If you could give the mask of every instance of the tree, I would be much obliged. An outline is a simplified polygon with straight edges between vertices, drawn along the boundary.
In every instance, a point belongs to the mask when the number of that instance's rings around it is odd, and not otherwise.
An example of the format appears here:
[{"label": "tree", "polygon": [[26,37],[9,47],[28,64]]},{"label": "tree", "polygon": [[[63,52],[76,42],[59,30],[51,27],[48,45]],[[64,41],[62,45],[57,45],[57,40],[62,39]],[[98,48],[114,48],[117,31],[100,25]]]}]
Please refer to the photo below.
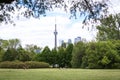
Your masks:
[{"label": "tree", "polygon": [[62,42],[61,47],[66,48],[67,47],[67,43],[63,41],[63,44]]},{"label": "tree", "polygon": [[20,40],[18,39],[12,39],[8,40],[8,47],[11,48],[17,49],[20,45]]},{"label": "tree", "polygon": [[33,53],[40,53],[40,52],[42,48],[40,48],[40,47],[36,45],[30,44],[31,45],[26,45],[25,50],[26,48],[26,51]]},{"label": "tree", "polygon": [[104,56],[102,60],[101,61],[101,62],[103,65],[107,65],[111,62],[108,58],[107,56]]},{"label": "tree", "polygon": [[116,51],[116,54],[110,56],[114,58],[111,59],[113,59],[111,63],[112,67],[112,68],[116,68],[120,69],[120,40],[112,40],[111,42],[113,45]]},{"label": "tree", "polygon": [[51,53],[51,52],[48,46],[46,46],[41,53],[38,54],[36,58],[38,61],[43,61],[44,62],[51,63],[50,57]]},{"label": "tree", "polygon": [[118,40],[119,41],[113,40],[115,41],[106,41],[92,42],[86,43],[80,42],[75,45],[74,46],[72,55],[72,59],[71,64],[72,62],[72,67],[77,68],[90,68],[94,69],[99,68],[99,69],[103,68],[101,69],[108,68],[106,69],[115,68],[120,68],[119,65],[120,67],[120,55],[119,51],[120,51],[119,47],[120,43],[119,43],[120,41]]},{"label": "tree", "polygon": [[2,60],[2,58],[5,52],[3,48],[0,46],[0,63]]},{"label": "tree", "polygon": [[4,50],[8,49],[9,42],[7,41],[9,40],[5,40],[1,39],[0,42],[1,42],[1,46]]},{"label": "tree", "polygon": [[6,52],[4,54],[2,58],[3,61],[12,61],[17,60],[17,51],[15,49],[11,48],[12,49],[8,48]]},{"label": "tree", "polygon": [[[120,38],[120,33],[119,29],[120,25],[119,22],[120,24],[119,20],[120,22],[120,16],[114,15],[110,15],[110,16],[101,20],[101,22],[100,26],[97,26],[98,31],[97,36],[97,40],[101,41],[110,40],[119,40]],[[120,15],[119,13],[118,15]]]},{"label": "tree", "polygon": [[10,48],[14,49],[17,49],[20,45],[20,40],[18,39],[11,39],[7,40],[0,40],[1,42],[1,47],[5,50],[9,49],[7,48],[12,49]]},{"label": "tree", "polygon": [[[99,68],[108,68],[106,69],[112,68],[116,68],[113,66],[116,62],[118,64],[119,59],[118,56],[119,56],[115,48],[115,45],[110,41],[102,41],[98,42],[90,42],[86,50],[85,54],[86,54],[83,58],[82,64],[83,63],[88,62],[87,63],[87,65],[83,67],[86,68],[86,67],[89,68],[94,68],[92,69]],[[85,59],[85,62],[84,61]]]},{"label": "tree", "polygon": [[71,67],[72,54],[73,48],[73,44],[68,44],[68,45],[65,51],[66,51],[66,57],[67,67]]},{"label": "tree", "polygon": [[50,56],[50,63],[53,67],[57,67],[55,66],[58,62],[58,53],[56,49],[52,49]]},{"label": "tree", "polygon": [[32,60],[36,60],[37,54],[41,53],[42,48],[40,48],[40,47],[36,45],[30,44],[31,45],[26,45],[25,50],[28,54],[29,52],[29,56],[30,56]]},{"label": "tree", "polygon": [[35,53],[34,55],[31,55],[31,52],[26,51],[24,48],[23,49],[21,45],[17,50],[17,60],[22,61],[29,61],[34,60]]},{"label": "tree", "polygon": [[76,68],[80,68],[82,64],[82,59],[85,54],[85,50],[86,48],[85,43],[81,42],[77,42],[79,43],[75,44],[73,49],[72,56],[72,62],[71,60],[72,67]]},{"label": "tree", "polygon": [[[71,17],[75,17],[76,19],[76,13],[79,12],[80,12],[81,15],[85,15],[85,19],[84,19],[83,23],[87,22],[87,20],[94,20],[94,21],[98,20],[104,16],[105,15],[106,16],[108,6],[107,5],[107,1],[109,0],[103,0],[100,2],[101,1],[87,0],[72,0],[68,1],[64,0],[33,0],[35,1],[31,0],[7,0],[5,1],[1,0],[0,3],[1,8],[0,11],[3,13],[0,16],[0,21],[4,21],[9,22],[7,21],[13,22],[9,20],[11,20],[11,15],[6,11],[13,12],[15,11],[15,8],[20,9],[22,5],[23,6],[28,9],[24,12],[23,11],[23,15],[28,18],[29,17],[31,16],[36,17],[40,17],[40,15],[45,15],[45,14],[47,10],[52,11],[54,7],[60,8],[58,7],[63,7],[65,10],[66,12],[69,8],[70,14],[71,12]],[[13,3],[11,2],[15,1],[17,2],[14,2],[14,6],[12,5]],[[104,15],[102,13],[101,15],[102,11],[104,14]],[[70,9],[69,7],[70,5]],[[5,4],[7,5],[4,5]]]},{"label": "tree", "polygon": [[[101,56],[105,54],[105,51],[102,52],[100,52],[99,48],[101,49],[102,48],[101,46],[98,48],[98,46],[96,42],[90,42],[90,43],[89,42],[85,51],[85,56],[83,57],[83,59],[82,59],[82,66],[83,68],[100,68],[101,66],[98,64],[99,60],[101,60]],[[101,53],[103,53],[101,54]],[[100,53],[99,52],[100,52]]]},{"label": "tree", "polygon": [[1,41],[1,47],[4,49],[12,48],[17,49],[20,45],[21,44],[19,39],[15,39],[3,40],[1,38],[0,43]]},{"label": "tree", "polygon": [[3,59],[0,59],[0,60],[5,61],[12,61],[16,60],[23,61],[28,61],[33,59],[34,57],[34,55],[30,54],[32,53],[27,51],[23,48],[22,47],[20,43],[20,40],[18,39],[11,39],[9,40],[1,40],[0,39],[1,43],[0,49],[1,47],[0,53],[0,57]]},{"label": "tree", "polygon": [[58,63],[59,67],[63,67],[62,68],[67,66],[66,57],[66,52],[64,47],[59,47],[58,52]]},{"label": "tree", "polygon": [[0,23],[3,22],[7,23],[5,24],[10,23],[14,23],[12,19],[13,15],[12,17],[11,13],[14,13],[15,9],[15,6],[11,3],[16,0],[0,0]]}]

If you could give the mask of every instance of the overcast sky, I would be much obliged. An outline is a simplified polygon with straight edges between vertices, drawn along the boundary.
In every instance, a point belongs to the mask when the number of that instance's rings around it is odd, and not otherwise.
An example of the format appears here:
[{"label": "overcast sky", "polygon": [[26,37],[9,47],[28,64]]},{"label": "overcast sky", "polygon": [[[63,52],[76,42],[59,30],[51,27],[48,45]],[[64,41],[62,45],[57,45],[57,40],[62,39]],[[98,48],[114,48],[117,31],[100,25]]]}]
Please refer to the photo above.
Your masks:
[{"label": "overcast sky", "polygon": [[[82,27],[82,16],[81,18],[79,17],[76,19],[69,19],[70,15],[70,14],[65,12],[61,9],[54,9],[56,10],[52,12],[48,12],[46,17],[42,17],[39,19],[30,18],[32,19],[26,19],[22,17],[19,18],[19,20],[15,19],[16,26],[10,25],[12,24],[4,25],[0,25],[0,38],[5,39],[12,39],[17,38],[21,40],[21,43],[24,47],[27,44],[33,44],[37,45],[41,47],[50,46],[48,47],[53,48],[54,46],[54,34],[53,34],[55,26],[55,16],[56,18],[57,29],[58,33],[57,37],[58,46],[60,45],[60,41],[63,40],[67,42],[69,40],[67,39],[72,39],[72,42],[74,42],[74,38],[79,37],[87,39],[88,41],[93,40],[95,40],[96,30],[93,29],[88,31],[87,27],[86,26],[83,30]],[[111,0],[111,4],[114,6],[111,6],[110,12],[113,13],[115,12],[116,13],[120,12],[120,4],[119,0]]]}]

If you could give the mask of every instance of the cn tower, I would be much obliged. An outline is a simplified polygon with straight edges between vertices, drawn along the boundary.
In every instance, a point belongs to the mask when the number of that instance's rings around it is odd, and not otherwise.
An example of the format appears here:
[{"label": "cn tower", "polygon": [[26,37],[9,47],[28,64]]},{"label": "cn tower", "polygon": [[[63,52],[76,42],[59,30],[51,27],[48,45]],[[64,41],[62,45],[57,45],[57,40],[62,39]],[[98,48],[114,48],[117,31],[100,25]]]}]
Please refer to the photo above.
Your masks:
[{"label": "cn tower", "polygon": [[54,33],[55,39],[55,47],[54,47],[56,51],[57,49],[57,34],[58,34],[57,30],[56,19],[55,20],[55,29]]}]

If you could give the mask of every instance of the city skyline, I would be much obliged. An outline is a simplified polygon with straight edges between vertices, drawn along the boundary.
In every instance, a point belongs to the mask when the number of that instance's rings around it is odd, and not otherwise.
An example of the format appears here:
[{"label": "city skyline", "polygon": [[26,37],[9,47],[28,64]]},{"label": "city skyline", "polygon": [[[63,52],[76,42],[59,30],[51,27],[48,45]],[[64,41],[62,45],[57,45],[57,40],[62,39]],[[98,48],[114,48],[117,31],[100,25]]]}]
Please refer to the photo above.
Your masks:
[{"label": "city skyline", "polygon": [[[0,38],[3,39],[12,39],[17,38],[21,40],[21,43],[24,47],[27,44],[33,44],[37,45],[41,47],[49,46],[50,48],[54,48],[54,33],[53,35],[55,24],[55,18],[56,16],[56,20],[57,28],[58,32],[59,32],[57,41],[57,43],[59,47],[59,42],[62,40],[67,41],[68,39],[72,39],[72,42],[76,36],[80,36],[88,38],[89,41],[91,37],[91,32],[86,29],[82,29],[82,21],[81,23],[80,19],[69,19],[69,15],[65,14],[64,10],[63,12],[59,13],[59,15],[55,16],[51,16],[51,14],[53,14],[53,12],[47,13],[50,14],[45,17],[41,17],[40,19],[35,19],[33,18],[27,19],[23,17],[19,18],[19,20],[16,20],[16,26],[14,26],[11,24],[5,25],[1,25]],[[58,11],[57,9],[54,13],[58,13]]]},{"label": "city skyline", "polygon": [[[73,41],[75,40],[73,39],[79,36],[86,39],[88,41],[94,40],[96,35],[96,29],[91,29],[90,24],[89,26],[85,26],[84,29],[82,28],[83,24],[82,23],[83,17],[79,17],[78,15],[77,19],[71,18],[73,19],[69,19],[70,15],[69,11],[67,14],[63,9],[55,9],[54,11],[48,12],[46,13],[46,17],[41,16],[40,19],[37,19],[33,18],[27,19],[23,17],[22,16],[17,19],[17,15],[15,13],[15,17],[14,20],[16,24],[16,26],[14,26],[11,24],[6,24],[8,25],[1,24],[0,29],[0,38],[3,39],[13,39],[17,38],[21,40],[22,45],[25,46],[27,44],[33,44],[37,45],[41,47],[49,46],[50,48],[54,48],[54,33],[53,35],[55,24],[55,16],[56,18],[57,30],[59,34],[56,36],[58,36],[57,43],[58,47],[61,40],[68,41],[66,40],[71,39]],[[116,5],[119,3],[119,0],[111,0],[112,3],[113,1],[113,5],[111,9],[110,9],[111,13],[118,12],[116,13],[120,12],[120,7]],[[88,27],[90,27],[89,31],[88,32]],[[114,10],[112,10],[113,7]],[[19,12],[15,12],[17,13]]]}]

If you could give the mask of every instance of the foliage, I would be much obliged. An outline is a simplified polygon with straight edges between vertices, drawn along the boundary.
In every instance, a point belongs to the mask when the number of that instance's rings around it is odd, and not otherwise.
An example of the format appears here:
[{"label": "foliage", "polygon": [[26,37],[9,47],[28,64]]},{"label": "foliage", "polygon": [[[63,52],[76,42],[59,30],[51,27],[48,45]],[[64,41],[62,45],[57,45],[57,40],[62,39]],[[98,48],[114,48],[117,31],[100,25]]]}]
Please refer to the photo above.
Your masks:
[{"label": "foliage", "polygon": [[[79,15],[84,15],[85,17],[84,21],[83,22],[83,23],[87,22],[91,20],[95,21],[101,19],[99,18],[103,18],[103,16],[106,16],[107,11],[108,7],[107,4],[107,0],[98,1],[90,0],[72,0],[68,1],[64,0],[4,0],[6,1],[1,0],[0,2],[0,6],[1,6],[0,10],[2,13],[0,16],[0,20],[1,22],[4,21],[7,23],[9,21],[11,23],[12,23],[14,22],[10,19],[12,18],[9,12],[14,13],[16,7],[17,10],[18,8],[18,12],[22,7],[22,6],[26,8],[27,9],[23,12],[19,14],[23,14],[25,17],[30,18],[28,17],[32,16],[36,18],[40,17],[42,15],[46,16],[46,12],[49,11],[55,10],[53,9],[56,8],[64,8],[66,12],[67,11],[69,10],[69,11],[71,15],[71,17],[75,17],[76,19],[76,13],[78,12],[81,14]],[[104,15],[102,14],[100,13],[104,13]],[[14,1],[16,2],[13,2]]]},{"label": "foliage", "polygon": [[17,51],[15,49],[11,48],[12,49],[8,48],[6,52],[4,54],[2,60],[5,61],[12,61],[16,60],[17,56]]},{"label": "foliage", "polygon": [[19,45],[21,44],[19,39],[15,39],[3,40],[2,39],[0,40],[2,48],[6,49],[11,48],[16,49],[21,46]]},{"label": "foliage", "polygon": [[105,65],[109,64],[111,61],[107,58],[109,57],[104,56],[102,60],[101,61],[102,64]]},{"label": "foliage", "polygon": [[5,24],[9,23],[14,24],[13,19],[12,21],[13,16],[10,14],[14,13],[15,9],[14,5],[11,3],[16,0],[0,0],[0,23],[3,22],[7,23]]},{"label": "foliage", "polygon": [[50,56],[50,60],[49,64],[51,64],[54,68],[55,66],[58,62],[58,53],[56,49],[53,49],[51,52]]},{"label": "foliage", "polygon": [[0,45],[0,63],[2,60],[2,58],[5,52],[3,48],[2,49]]},{"label": "foliage", "polygon": [[98,31],[97,36],[97,40],[101,41],[110,40],[119,40],[120,38],[120,31],[119,30],[120,24],[119,20],[120,22],[120,14],[115,14],[117,15],[110,15],[109,17],[102,19],[101,20],[101,24],[98,26],[97,27]]},{"label": "foliage", "polygon": [[10,48],[17,49],[20,45],[20,40],[18,39],[12,39],[8,40],[8,48]]},{"label": "foliage", "polygon": [[72,56],[72,62],[71,60],[72,67],[76,68],[80,68],[82,63],[82,58],[85,54],[85,47],[86,49],[85,43],[81,42],[79,42],[76,44],[75,45],[73,49]]},{"label": "foliage", "polygon": [[62,67],[62,68],[66,66],[67,66],[66,61],[66,53],[64,48],[62,47],[61,46],[58,50],[58,63],[56,63],[60,66],[58,67]]},{"label": "foliage", "polygon": [[42,53],[40,53],[39,61],[43,61],[49,63],[50,61],[50,56],[51,52],[48,46],[47,46],[43,49]]},{"label": "foliage", "polygon": [[32,61],[29,61],[25,62],[25,63],[28,69],[29,67],[30,69],[33,68],[49,68],[49,64],[44,62],[40,62]]},{"label": "foliage", "polygon": [[67,67],[71,67],[72,54],[73,48],[74,47],[73,44],[68,44],[68,45],[65,51],[66,51],[66,63]]},{"label": "foliage", "polygon": [[71,62],[72,54],[73,44],[70,44],[66,47],[62,47],[64,46],[59,47],[58,50],[54,49],[51,51],[50,50],[48,47],[45,47],[42,52],[36,55],[36,60],[39,61],[43,61],[48,63],[53,67],[55,67],[56,64],[60,66],[58,67],[71,67],[71,63],[69,62]]},{"label": "foliage", "polygon": [[72,59],[71,64],[72,62],[72,67],[79,68],[119,68],[120,60],[119,45],[120,44],[119,41],[102,41],[98,42],[92,42],[86,43],[80,42],[74,46],[72,55]]},{"label": "foliage", "polygon": [[[72,0],[72,7],[70,7],[70,11],[72,15],[76,17],[76,14],[78,10],[80,13],[80,15],[85,15],[85,18],[83,22],[83,23],[87,24],[85,23],[90,23],[87,21],[92,21],[90,22],[94,21],[92,22],[96,21],[95,22],[100,19],[106,16],[107,15],[107,11],[108,7],[106,1],[107,0],[103,0],[100,2],[101,1],[87,0],[78,0],[80,1],[76,0],[77,1]],[[101,14],[102,11],[104,14]]]},{"label": "foliage", "polygon": [[49,64],[44,62],[28,61],[28,62],[12,61],[11,63],[10,61],[6,61],[4,62],[0,62],[0,68],[7,68],[20,69],[25,69],[38,68],[48,68],[49,66]]},{"label": "foliage", "polygon": [[42,48],[41,48],[36,45],[30,44],[32,45],[26,45],[25,50],[26,48],[26,51],[34,53],[40,53],[40,52]]},{"label": "foliage", "polygon": [[[81,53],[79,51],[78,54],[75,54],[74,50],[73,49],[73,54],[74,54],[72,62],[74,60],[73,68],[74,67],[89,68],[95,68],[93,69],[98,68],[118,68],[118,67],[120,63],[120,55],[119,55],[120,53],[117,53],[116,46],[115,48],[115,43],[113,43],[110,41],[103,41],[99,42],[91,42],[87,43],[87,47],[85,48],[85,52],[83,56],[80,58],[76,58],[79,56],[77,55]],[[74,59],[74,56],[77,56],[75,59],[79,59],[75,61]],[[114,65],[115,65],[116,63],[117,67],[113,66]],[[77,66],[74,66],[75,64],[75,62]],[[80,45],[78,46],[82,46],[84,45]],[[78,51],[80,50],[79,48]],[[76,49],[75,51],[77,51]]]},{"label": "foliage", "polygon": [[17,62],[4,61],[6,62],[1,62],[0,64],[0,68],[11,68],[15,69],[24,68],[25,66],[26,65],[22,62],[15,61]]},{"label": "foliage", "polygon": [[[88,68],[97,69],[95,68],[103,69],[120,68],[120,40],[101,41],[95,42],[77,42],[79,43],[72,45],[74,44],[66,44],[66,47],[62,46],[61,46],[56,50],[57,49],[50,50],[48,46],[45,47],[41,52],[37,53],[33,52],[38,48],[37,45],[35,49],[34,47],[28,48],[26,49],[19,45],[20,46],[16,47],[11,44],[12,46],[6,45],[7,41],[8,42],[10,41],[4,40],[3,39],[2,44],[0,47],[0,62],[7,61],[20,61],[24,63],[29,64],[28,69],[31,65],[31,69],[33,65],[37,66],[35,68],[39,67],[41,65],[35,65],[38,63],[33,61],[44,62],[51,64],[49,65],[56,68],[56,64],[59,67],[63,67],[84,68]],[[26,61],[30,61],[31,62],[26,62]],[[14,66],[13,64],[12,66]],[[6,63],[5,64],[6,66]]]},{"label": "foliage", "polygon": [[34,55],[30,55],[33,54],[27,51],[21,47],[20,46],[17,50],[17,58],[16,59],[20,61],[29,61],[34,59]]},{"label": "foliage", "polygon": [[30,45],[26,45],[26,47],[24,48],[27,53],[28,53],[31,58],[31,60],[37,60],[34,58],[38,55],[37,54],[41,53],[42,48],[37,46],[38,45],[34,45],[32,44]]}]

